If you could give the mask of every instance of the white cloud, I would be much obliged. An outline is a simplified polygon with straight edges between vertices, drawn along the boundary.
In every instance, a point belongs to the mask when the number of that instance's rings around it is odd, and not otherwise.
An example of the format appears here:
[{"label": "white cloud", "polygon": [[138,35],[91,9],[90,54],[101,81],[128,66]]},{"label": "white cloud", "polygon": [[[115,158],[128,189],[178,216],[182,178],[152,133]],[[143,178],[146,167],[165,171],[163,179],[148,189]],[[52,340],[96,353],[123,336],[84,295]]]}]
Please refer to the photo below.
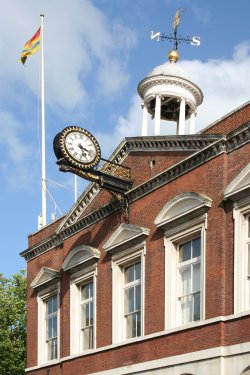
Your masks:
[{"label": "white cloud", "polygon": [[21,134],[21,125],[17,119],[12,114],[5,111],[0,111],[0,116],[1,120],[0,125],[0,143],[1,153],[4,157],[1,158],[0,165],[0,171],[1,175],[8,183],[11,188],[27,188],[30,184],[36,173],[31,163],[32,155],[35,155],[33,148],[23,141]]},{"label": "white cloud", "polygon": [[250,96],[250,88],[248,83],[250,79],[250,41],[246,42],[243,42],[235,47],[232,58],[227,60],[222,59],[212,60],[208,60],[207,62],[195,61],[183,61],[182,66],[188,71],[191,78],[202,89],[204,96],[204,101],[198,109],[197,120],[196,119],[197,130],[200,130],[249,100]]}]

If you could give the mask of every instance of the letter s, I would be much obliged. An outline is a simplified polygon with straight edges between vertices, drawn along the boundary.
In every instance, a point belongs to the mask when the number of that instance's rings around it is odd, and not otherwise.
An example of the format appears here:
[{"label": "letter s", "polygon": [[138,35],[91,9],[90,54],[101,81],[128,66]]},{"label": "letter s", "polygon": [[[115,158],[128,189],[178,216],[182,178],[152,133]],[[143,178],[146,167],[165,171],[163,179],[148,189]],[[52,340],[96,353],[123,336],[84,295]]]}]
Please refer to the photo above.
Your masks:
[{"label": "letter s", "polygon": [[199,46],[201,44],[200,37],[198,36],[193,36],[192,38],[191,45]]}]

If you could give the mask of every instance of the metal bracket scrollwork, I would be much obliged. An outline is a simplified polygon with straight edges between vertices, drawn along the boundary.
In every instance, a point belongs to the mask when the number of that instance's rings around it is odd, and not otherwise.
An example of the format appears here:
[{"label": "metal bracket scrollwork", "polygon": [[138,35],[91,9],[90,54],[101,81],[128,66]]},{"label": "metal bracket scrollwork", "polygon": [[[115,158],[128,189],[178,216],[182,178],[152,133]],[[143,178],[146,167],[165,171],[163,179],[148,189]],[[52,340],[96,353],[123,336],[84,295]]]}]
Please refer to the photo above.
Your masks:
[{"label": "metal bracket scrollwork", "polygon": [[121,165],[117,163],[114,163],[104,159],[100,160],[105,163],[103,166],[99,165],[99,168],[95,169],[83,170],[69,164],[69,162],[63,158],[61,158],[56,162],[59,166],[59,170],[63,172],[69,172],[75,174],[80,177],[92,182],[96,182],[100,187],[108,191],[115,199],[118,203],[123,213],[123,220],[128,223],[129,221],[129,206],[127,198],[125,193],[131,188],[132,184],[130,177],[130,169]]}]

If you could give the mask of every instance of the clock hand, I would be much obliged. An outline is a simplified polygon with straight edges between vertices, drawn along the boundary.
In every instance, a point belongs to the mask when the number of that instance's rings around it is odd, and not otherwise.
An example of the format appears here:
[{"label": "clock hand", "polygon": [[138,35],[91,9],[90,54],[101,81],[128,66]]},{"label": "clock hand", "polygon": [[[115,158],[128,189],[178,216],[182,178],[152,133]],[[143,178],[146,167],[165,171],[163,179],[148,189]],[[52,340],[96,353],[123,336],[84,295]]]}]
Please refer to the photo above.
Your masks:
[{"label": "clock hand", "polygon": [[83,147],[82,144],[78,144],[78,147],[82,150],[83,150],[88,153],[94,155],[94,151],[89,150]]}]

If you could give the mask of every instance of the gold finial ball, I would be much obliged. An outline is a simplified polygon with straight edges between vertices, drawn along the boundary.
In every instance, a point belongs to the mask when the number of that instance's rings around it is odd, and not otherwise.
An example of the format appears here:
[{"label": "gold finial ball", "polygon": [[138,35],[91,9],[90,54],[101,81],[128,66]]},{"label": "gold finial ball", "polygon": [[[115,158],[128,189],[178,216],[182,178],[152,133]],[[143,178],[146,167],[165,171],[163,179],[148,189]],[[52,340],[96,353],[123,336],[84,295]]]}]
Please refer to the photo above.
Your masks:
[{"label": "gold finial ball", "polygon": [[168,54],[169,61],[172,62],[176,63],[177,62],[179,58],[179,54],[177,50],[171,50]]}]

